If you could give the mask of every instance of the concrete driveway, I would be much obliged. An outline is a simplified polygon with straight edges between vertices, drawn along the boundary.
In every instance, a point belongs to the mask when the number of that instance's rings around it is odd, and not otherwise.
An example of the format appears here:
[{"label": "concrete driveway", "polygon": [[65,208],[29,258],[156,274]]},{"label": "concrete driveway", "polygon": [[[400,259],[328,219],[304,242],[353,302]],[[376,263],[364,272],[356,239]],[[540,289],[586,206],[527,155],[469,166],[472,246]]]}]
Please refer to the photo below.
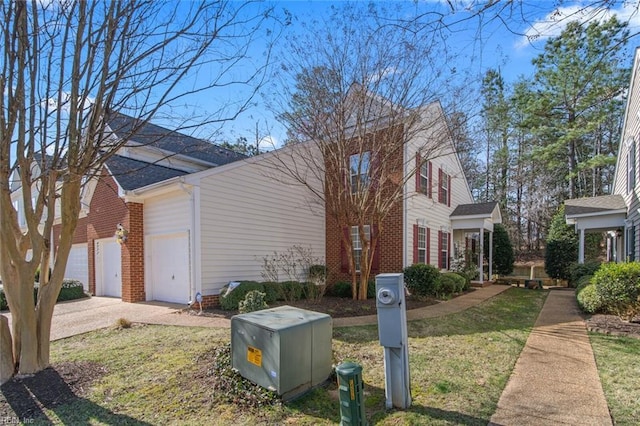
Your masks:
[{"label": "concrete driveway", "polygon": [[[229,321],[221,318],[214,318],[202,317],[188,313],[185,305],[158,302],[126,303],[117,298],[101,297],[92,297],[83,299],[59,303],[55,306],[52,324],[51,337],[52,341],[96,330],[113,326],[119,318],[124,318],[132,322],[172,325],[214,327],[229,327]],[[8,311],[1,314],[7,316],[11,325],[11,315]]]}]

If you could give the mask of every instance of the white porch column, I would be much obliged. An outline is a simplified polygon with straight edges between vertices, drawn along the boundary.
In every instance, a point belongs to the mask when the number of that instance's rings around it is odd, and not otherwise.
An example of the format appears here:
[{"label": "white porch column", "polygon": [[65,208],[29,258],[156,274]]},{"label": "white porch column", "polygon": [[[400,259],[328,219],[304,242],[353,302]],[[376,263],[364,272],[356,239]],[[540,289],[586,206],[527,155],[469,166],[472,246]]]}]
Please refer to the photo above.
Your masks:
[{"label": "white porch column", "polygon": [[493,273],[492,269],[493,253],[493,231],[489,231],[489,255],[488,274],[488,278],[490,282],[492,279]]},{"label": "white porch column", "polygon": [[580,264],[584,264],[584,255],[585,235],[585,231],[584,229],[580,229],[579,240],[579,252],[578,257],[579,255],[578,263]]},{"label": "white porch column", "polygon": [[482,282],[484,281],[483,269],[484,249],[484,228],[480,227],[480,236],[479,247],[480,245],[478,266],[479,274],[479,281]]}]

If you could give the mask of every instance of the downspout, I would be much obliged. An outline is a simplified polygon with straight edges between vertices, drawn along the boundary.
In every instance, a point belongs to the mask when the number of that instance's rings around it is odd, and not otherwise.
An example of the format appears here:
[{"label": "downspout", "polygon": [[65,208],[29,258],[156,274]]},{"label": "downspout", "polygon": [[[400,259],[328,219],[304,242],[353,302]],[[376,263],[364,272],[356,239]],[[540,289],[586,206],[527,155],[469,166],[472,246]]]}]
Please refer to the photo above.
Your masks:
[{"label": "downspout", "polygon": [[196,252],[195,247],[196,247],[195,240],[196,236],[195,227],[195,203],[194,188],[189,188],[184,184],[184,180],[181,179],[179,186],[181,190],[189,195],[190,213],[190,221],[188,234],[189,236],[189,280],[190,278],[189,295],[188,300],[193,302],[196,292],[196,286],[194,273],[195,267]]},{"label": "downspout", "polygon": [[[402,235],[403,243],[403,268],[408,266],[407,258],[408,228],[408,191],[407,187],[409,179],[406,179],[403,185],[403,237]],[[403,168],[404,166],[403,176],[406,178],[408,175],[408,166],[409,162],[408,153],[408,143],[405,143],[404,146],[403,159],[404,163]],[[427,247],[429,246],[427,243]]]}]

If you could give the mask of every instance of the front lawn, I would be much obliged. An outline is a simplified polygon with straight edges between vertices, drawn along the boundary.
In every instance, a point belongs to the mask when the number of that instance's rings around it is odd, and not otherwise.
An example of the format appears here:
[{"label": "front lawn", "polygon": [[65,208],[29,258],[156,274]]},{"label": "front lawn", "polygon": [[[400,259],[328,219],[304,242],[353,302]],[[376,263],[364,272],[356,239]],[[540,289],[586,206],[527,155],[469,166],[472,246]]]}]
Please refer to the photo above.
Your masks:
[{"label": "front lawn", "polygon": [[[68,402],[40,407],[41,418],[33,424],[196,424],[224,425],[233,424],[281,424],[310,425],[339,423],[339,407],[335,383],[320,388],[291,403],[270,405],[268,399],[262,400],[240,393],[247,387],[215,391],[217,377],[212,371],[214,361],[220,361],[219,353],[230,341],[229,329],[191,328],[137,325],[131,328],[104,330],[54,342],[52,346],[52,362],[56,365],[86,365],[88,370],[99,371],[98,378],[85,385],[77,378],[73,388],[80,397]],[[363,366],[367,417],[369,424],[389,425],[404,424],[445,424],[486,425],[489,420],[546,297],[547,292],[513,288],[478,306],[461,313],[439,318],[409,322],[411,375],[413,403],[407,411],[385,410],[383,356],[375,326],[334,329],[333,350],[336,364],[346,360],[354,360]]]},{"label": "front lawn", "polygon": [[640,376],[640,339],[620,337],[596,333],[590,333],[590,338],[603,388],[609,409],[616,425],[638,425],[640,421],[640,387],[638,383]]}]

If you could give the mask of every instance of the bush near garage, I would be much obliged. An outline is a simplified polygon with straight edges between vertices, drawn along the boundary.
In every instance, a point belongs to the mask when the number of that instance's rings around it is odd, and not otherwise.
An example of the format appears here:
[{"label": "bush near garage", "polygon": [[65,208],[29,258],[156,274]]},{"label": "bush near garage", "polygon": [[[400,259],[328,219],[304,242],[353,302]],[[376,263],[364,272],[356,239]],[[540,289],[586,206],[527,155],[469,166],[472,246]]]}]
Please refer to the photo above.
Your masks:
[{"label": "bush near garage", "polygon": [[238,285],[231,289],[229,284],[224,286],[220,294],[220,305],[223,310],[238,310],[240,302],[244,300],[247,294],[251,291],[256,290],[260,292],[266,293],[264,289],[265,288],[264,284],[254,281],[240,281]]},{"label": "bush near garage", "polygon": [[[84,292],[83,285],[80,281],[76,280],[64,279],[60,292],[57,299],[57,302],[80,299],[87,296]],[[4,292],[4,290],[0,285],[0,310],[7,310],[8,306]],[[38,283],[34,283],[34,302],[37,301]]]}]

